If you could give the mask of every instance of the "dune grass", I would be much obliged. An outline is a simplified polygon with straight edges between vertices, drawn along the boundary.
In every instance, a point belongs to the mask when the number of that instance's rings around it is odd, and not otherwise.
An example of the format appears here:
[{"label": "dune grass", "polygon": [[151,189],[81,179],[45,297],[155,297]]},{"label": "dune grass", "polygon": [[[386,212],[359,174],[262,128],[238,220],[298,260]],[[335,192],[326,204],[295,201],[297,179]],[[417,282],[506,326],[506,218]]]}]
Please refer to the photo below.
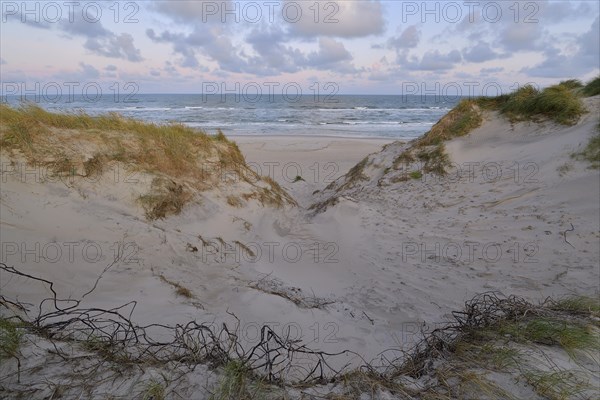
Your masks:
[{"label": "dune grass", "polygon": [[230,361],[224,366],[222,377],[216,389],[212,394],[210,400],[241,400],[262,399],[267,397],[266,386],[262,380],[254,377],[249,368],[239,361]]},{"label": "dune grass", "polygon": [[581,92],[584,96],[589,97],[593,96],[600,95],[600,75],[589,82],[583,87]]},{"label": "dune grass", "polygon": [[18,107],[12,107],[6,104],[0,104],[0,146],[12,156],[23,155],[31,165],[47,167],[51,173],[58,176],[87,177],[100,175],[114,163],[122,163],[125,169],[157,175],[150,192],[138,199],[148,219],[164,218],[170,215],[179,213],[194,196],[192,192],[212,189],[224,184],[245,182],[252,187],[247,196],[272,205],[295,204],[292,198],[272,180],[260,177],[246,165],[244,157],[236,144],[228,140],[220,129],[215,136],[180,124],[154,124],[123,117],[116,113],[94,116],[79,112],[61,114],[49,112],[34,104],[25,103]]},{"label": "dune grass", "polygon": [[207,156],[216,152],[224,162],[236,161],[243,162],[243,157],[236,146],[226,140],[223,135],[211,136],[202,131],[195,130],[180,124],[157,125],[123,117],[115,113],[96,116],[91,116],[82,112],[61,114],[49,112],[34,104],[24,104],[16,108],[4,104],[0,106],[0,123],[3,127],[0,143],[7,149],[19,149],[30,161],[43,162],[49,158],[48,153],[56,158],[62,154],[69,153],[68,144],[59,143],[69,132],[73,143],[76,139],[84,141],[92,148],[96,148],[98,152],[91,157],[95,165],[90,164],[90,160],[77,159],[76,154],[64,158],[76,167],[85,161],[96,169],[110,161],[125,161],[135,165],[147,172],[162,172],[176,177],[198,175],[198,156]]},{"label": "dune grass", "polygon": [[0,359],[11,358],[17,356],[23,333],[16,322],[6,318],[0,317]]},{"label": "dune grass", "polygon": [[544,119],[550,119],[557,123],[565,125],[572,125],[576,123],[580,116],[586,112],[576,89],[580,88],[581,83],[576,80],[568,80],[546,88],[540,91],[531,85],[527,85],[508,95],[503,95],[493,98],[483,98],[477,99],[477,103],[484,108],[499,110],[504,115],[514,122],[521,121],[538,121]]},{"label": "dune grass", "polygon": [[[567,80],[539,91],[531,85],[527,85],[508,95],[503,95],[491,98],[464,99],[443,117],[424,135],[419,139],[413,147],[419,149],[429,146],[438,146],[430,150],[416,150],[416,157],[425,163],[424,172],[432,172],[443,175],[449,160],[442,146],[445,141],[465,135],[481,125],[483,121],[482,109],[498,110],[512,121],[537,120],[547,118],[564,125],[573,125],[586,110],[580,98],[579,91],[592,93],[599,84],[598,78],[585,86],[577,79]],[[598,147],[600,143],[600,139],[593,139],[584,152],[583,157],[598,164]],[[409,152],[404,152],[394,161],[394,169],[400,163],[409,163],[414,161],[414,155]]]},{"label": "dune grass", "polygon": [[418,146],[424,146],[437,145],[453,138],[463,136],[480,126],[483,121],[480,108],[474,100],[466,99],[460,101],[458,105],[453,108],[450,112],[443,117],[417,142]]},{"label": "dune grass", "polygon": [[590,384],[571,371],[556,371],[546,372],[537,371],[524,373],[524,377],[527,383],[532,386],[536,393],[545,398],[552,400],[564,400],[578,398],[590,389]]},{"label": "dune grass", "polygon": [[564,311],[575,314],[591,315],[598,318],[600,317],[600,299],[584,296],[576,296],[572,297],[566,297],[553,301],[549,308],[555,310]]},{"label": "dune grass", "polygon": [[495,334],[509,336],[516,341],[548,345],[559,345],[571,354],[575,349],[588,350],[600,350],[598,347],[598,339],[588,327],[581,324],[564,319],[548,318],[534,318],[523,322],[516,322],[512,321],[495,326]]},{"label": "dune grass", "polygon": [[148,382],[144,391],[142,394],[142,400],[165,400],[165,389],[163,385],[159,382],[155,380],[152,380]]},{"label": "dune grass", "polygon": [[572,154],[572,157],[579,160],[583,160],[589,162],[590,164],[589,168],[596,169],[600,169],[600,133],[596,133],[589,141],[585,148],[580,152]]},{"label": "dune grass", "polygon": [[570,90],[579,89],[584,87],[583,83],[578,79],[570,79],[568,80],[562,81],[557,85],[561,86]]},{"label": "dune grass", "polygon": [[191,200],[193,196],[189,190],[181,184],[169,179],[159,178],[155,178],[152,182],[151,193],[139,196],[138,201],[144,209],[146,218],[150,220],[163,219],[170,215],[175,215],[180,213],[187,202]]},{"label": "dune grass", "polygon": [[[594,358],[600,350],[598,330],[593,327],[598,302],[587,297],[548,298],[537,306],[513,295],[507,299],[489,292],[477,296],[467,303],[464,312],[453,312],[455,320],[443,328],[437,328],[425,336],[423,340],[402,364],[394,367],[392,377],[407,376],[414,378],[434,375],[438,381],[428,389],[420,392],[418,398],[452,399],[457,398],[512,398],[510,387],[495,380],[488,380],[491,371],[523,382],[537,393],[549,399],[587,398],[595,389],[585,378],[587,368],[566,370],[551,362],[551,352],[563,350],[577,366],[581,350]],[[547,364],[540,360],[539,354],[548,360]]]},{"label": "dune grass", "polygon": [[[420,179],[424,173],[432,173],[440,175],[444,175],[450,163],[449,157],[445,150],[444,142],[453,138],[464,136],[482,124],[483,120],[481,108],[476,101],[470,99],[460,100],[458,105],[442,118],[425,134],[420,138],[413,142],[411,146],[396,157],[393,162],[391,168],[386,169],[385,174],[401,169],[408,171],[408,175],[395,176],[391,179],[392,183],[403,181]],[[355,169],[361,166],[359,162],[347,175],[352,177],[357,175]],[[414,166],[417,162],[421,164],[417,171]]]}]

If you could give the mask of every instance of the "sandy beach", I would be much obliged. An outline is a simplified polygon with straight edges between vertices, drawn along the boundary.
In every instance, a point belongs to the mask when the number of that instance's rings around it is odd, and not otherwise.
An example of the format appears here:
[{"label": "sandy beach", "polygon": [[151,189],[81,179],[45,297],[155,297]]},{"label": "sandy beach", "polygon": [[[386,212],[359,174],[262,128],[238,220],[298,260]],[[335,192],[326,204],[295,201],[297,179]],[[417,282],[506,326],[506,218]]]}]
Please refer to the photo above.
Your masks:
[{"label": "sandy beach", "polygon": [[[372,153],[379,151],[383,145],[394,142],[390,139],[344,138],[311,135],[306,137],[268,136],[245,136],[230,136],[240,147],[246,159],[247,163],[261,175],[268,175],[275,179],[303,205],[307,207],[313,202],[312,193],[316,190],[320,190],[337,179],[345,173],[363,158]],[[305,181],[294,182],[297,176],[301,176]]]}]

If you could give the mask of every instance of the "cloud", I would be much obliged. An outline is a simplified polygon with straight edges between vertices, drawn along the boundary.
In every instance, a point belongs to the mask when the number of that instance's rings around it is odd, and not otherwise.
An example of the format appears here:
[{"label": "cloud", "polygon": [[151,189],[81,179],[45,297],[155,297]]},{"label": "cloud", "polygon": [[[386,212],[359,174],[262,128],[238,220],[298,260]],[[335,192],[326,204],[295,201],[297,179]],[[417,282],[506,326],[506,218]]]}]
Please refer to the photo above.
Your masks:
[{"label": "cloud", "polygon": [[253,30],[246,38],[246,42],[251,45],[257,56],[251,59],[250,63],[255,71],[259,72],[262,68],[262,74],[266,74],[268,69],[270,74],[276,74],[277,70],[290,73],[300,70],[301,66],[306,62],[306,58],[302,52],[284,44],[285,34],[280,28],[267,29],[263,28]]},{"label": "cloud", "polygon": [[403,60],[399,56],[399,62],[409,69],[415,70],[432,71],[448,70],[453,68],[455,64],[461,62],[462,58],[458,50],[453,50],[445,54],[440,53],[437,49],[434,51],[427,51],[423,56],[419,62],[418,59],[407,60]]},{"label": "cloud", "polygon": [[[382,6],[379,0],[357,1],[319,1],[301,2],[286,0],[281,9],[281,13],[289,25],[290,34],[306,37],[328,36],[348,38],[365,37],[365,36],[383,34],[385,27],[385,21]],[[293,22],[297,16],[301,16],[297,22]],[[302,10],[297,12],[296,8]]]},{"label": "cloud", "polygon": [[117,69],[118,68],[114,65],[107,65],[105,68],[105,70],[110,71],[116,71]]},{"label": "cloud", "polygon": [[229,0],[222,0],[218,1],[210,0],[196,0],[192,1],[186,0],[172,0],[168,1],[158,1],[152,2],[151,7],[158,12],[169,17],[177,22],[190,23],[194,25],[198,24],[215,23],[221,23],[223,20],[235,22],[234,16],[223,14],[229,10],[233,10],[237,7],[239,9],[242,3]]},{"label": "cloud", "polygon": [[81,76],[87,79],[92,78],[96,78],[100,77],[100,73],[94,66],[80,62],[79,64],[81,68],[80,72]]},{"label": "cloud", "polygon": [[589,30],[578,38],[578,43],[580,44],[579,57],[583,61],[583,65],[597,68],[600,67],[599,63],[600,45],[600,18],[596,17]]},{"label": "cloud", "polygon": [[318,50],[307,54],[285,42],[290,38],[282,28],[277,26],[269,28],[262,26],[255,28],[244,37],[243,45],[234,45],[230,37],[222,30],[215,27],[208,29],[195,28],[190,34],[176,33],[168,31],[157,34],[152,28],[146,31],[147,36],[152,40],[159,43],[171,43],[173,47],[173,52],[182,56],[179,66],[197,68],[201,67],[199,59],[204,58],[217,63],[221,72],[248,73],[260,76],[278,75],[282,73],[292,73],[311,68],[322,70],[328,69],[343,73],[357,72],[355,68],[351,63],[352,56],[342,43],[326,36],[318,39]]},{"label": "cloud", "polygon": [[482,41],[479,41],[476,45],[469,49],[467,48],[463,49],[463,57],[466,61],[475,63],[479,63],[495,59],[501,57],[501,55],[493,50],[492,49],[489,44]]},{"label": "cloud", "polygon": [[480,73],[485,75],[499,73],[505,70],[504,69],[503,67],[493,67],[491,68],[482,68],[480,71]]},{"label": "cloud", "polygon": [[[33,15],[28,16],[22,14],[16,2],[10,2],[13,4],[9,5],[9,2],[6,2],[5,1],[6,7],[2,6],[2,24],[6,23],[15,22],[19,24],[24,24],[31,27],[48,30],[52,28],[55,24],[49,22],[42,18],[38,18],[38,22]],[[26,3],[20,3],[24,5]],[[16,6],[16,9],[12,8]]]},{"label": "cloud", "polygon": [[420,40],[421,34],[417,27],[413,25],[405,29],[399,37],[390,37],[387,43],[389,48],[392,48],[397,50],[404,49],[413,48],[417,46]]},{"label": "cloud", "polygon": [[59,24],[59,29],[68,34],[72,35],[76,35],[88,37],[92,38],[99,37],[108,37],[114,34],[103,27],[100,21],[96,22],[89,22],[81,18],[74,18],[72,22],[67,19],[61,20]]},{"label": "cloud", "polygon": [[104,28],[100,21],[94,22],[89,22],[82,18],[75,18],[70,22],[68,17],[64,17],[59,21],[52,23],[47,22],[42,19],[38,24],[30,18],[26,20],[26,24],[37,28],[48,29],[57,29],[68,37],[79,36],[87,38],[84,44],[84,48],[96,54],[108,57],[126,59],[133,62],[138,62],[143,60],[140,50],[135,47],[133,41],[133,37],[127,33],[123,33],[118,35]]},{"label": "cloud", "polygon": [[343,43],[339,42],[327,37],[319,38],[319,50],[316,52],[312,52],[308,57],[308,65],[317,67],[330,66],[337,63],[352,60],[352,56],[344,46]]},{"label": "cloud", "polygon": [[519,23],[505,26],[501,31],[499,39],[499,43],[509,52],[513,52],[543,49],[544,45],[541,41],[542,35],[542,30],[540,24],[532,23]]},{"label": "cloud", "polygon": [[598,34],[600,30],[600,18],[596,17],[589,30],[575,38],[574,42],[577,48],[576,52],[572,54],[566,54],[554,46],[547,48],[544,52],[545,60],[531,68],[524,68],[520,71],[526,73],[530,76],[554,78],[571,78],[575,76],[580,76],[590,72],[598,70],[600,67],[598,56],[600,53],[600,38]]},{"label": "cloud", "polygon": [[157,36],[153,29],[147,29],[146,32],[147,36],[153,41],[157,43],[172,43],[174,53],[179,54],[183,57],[180,62],[180,66],[194,68],[200,65],[196,57],[195,50],[194,50],[196,46],[202,46],[204,38],[209,37],[209,35],[199,35],[196,31],[188,35],[180,34],[176,34],[166,31]]},{"label": "cloud", "polygon": [[180,61],[180,66],[188,68],[197,68],[201,66],[198,57],[203,56],[216,61],[223,70],[231,72],[242,72],[245,61],[241,58],[237,50],[229,37],[224,35],[221,29],[204,29],[206,28],[198,25],[190,34],[174,33],[166,31],[158,35],[151,29],[146,29],[146,35],[155,42],[164,43],[172,43],[174,54],[179,54],[183,57]]},{"label": "cloud", "polygon": [[88,38],[84,45],[85,48],[97,54],[112,58],[123,58],[133,62],[139,62],[143,60],[140,53],[140,50],[135,47],[133,43],[133,37],[127,33],[123,33],[117,36],[113,34],[107,37],[95,38]]},{"label": "cloud", "polygon": [[593,2],[579,2],[578,4],[564,1],[556,1],[540,0],[532,5],[527,5],[522,6],[527,10],[523,10],[522,19],[531,19],[541,21],[545,23],[553,22],[554,23],[564,21],[571,21],[575,18],[584,17],[598,12],[597,3],[595,8],[592,6]]}]

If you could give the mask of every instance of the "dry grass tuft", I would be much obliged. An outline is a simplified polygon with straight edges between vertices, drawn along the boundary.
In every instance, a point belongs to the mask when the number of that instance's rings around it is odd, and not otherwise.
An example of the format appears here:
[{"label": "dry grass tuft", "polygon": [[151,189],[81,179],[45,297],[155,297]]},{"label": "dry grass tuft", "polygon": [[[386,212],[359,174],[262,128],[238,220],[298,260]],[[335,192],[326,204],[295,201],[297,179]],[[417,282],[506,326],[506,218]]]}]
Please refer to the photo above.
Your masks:
[{"label": "dry grass tuft", "polygon": [[243,204],[242,200],[238,197],[233,195],[229,195],[226,199],[228,204],[233,207],[239,208],[243,206]]},{"label": "dry grass tuft", "polygon": [[159,275],[160,280],[170,285],[174,288],[177,295],[184,297],[189,298],[189,299],[194,297],[191,291],[187,288],[181,285],[180,283],[172,281],[168,279],[163,275],[161,275],[163,274]]},{"label": "dry grass tuft", "polygon": [[138,202],[141,204],[145,211],[146,218],[150,220],[163,219],[170,215],[175,215],[180,213],[186,203],[193,197],[190,191],[180,184],[172,180],[163,178],[155,178],[152,183],[152,192],[148,194],[143,195],[138,198]]}]

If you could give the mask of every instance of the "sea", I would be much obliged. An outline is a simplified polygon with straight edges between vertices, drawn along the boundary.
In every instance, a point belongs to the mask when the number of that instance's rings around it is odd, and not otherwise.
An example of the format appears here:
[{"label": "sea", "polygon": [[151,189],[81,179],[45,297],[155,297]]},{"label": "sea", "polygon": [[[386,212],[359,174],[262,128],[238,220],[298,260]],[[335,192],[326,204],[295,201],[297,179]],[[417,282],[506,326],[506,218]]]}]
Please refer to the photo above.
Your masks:
[{"label": "sea", "polygon": [[[59,101],[49,101],[40,96],[33,101],[46,110],[64,112],[85,112],[92,115],[114,112],[124,116],[160,124],[169,123],[179,123],[211,133],[221,130],[227,135],[262,135],[327,136],[361,138],[386,138],[411,139],[422,135],[462,99],[457,96],[386,95],[339,95],[317,98],[311,95],[303,95],[292,98],[281,95],[265,96],[259,99],[251,99],[229,93],[224,96],[211,96],[199,94],[138,94],[116,101],[111,95],[96,99],[80,96],[64,97]],[[14,106],[24,101],[19,96],[5,96],[3,100]]]}]

